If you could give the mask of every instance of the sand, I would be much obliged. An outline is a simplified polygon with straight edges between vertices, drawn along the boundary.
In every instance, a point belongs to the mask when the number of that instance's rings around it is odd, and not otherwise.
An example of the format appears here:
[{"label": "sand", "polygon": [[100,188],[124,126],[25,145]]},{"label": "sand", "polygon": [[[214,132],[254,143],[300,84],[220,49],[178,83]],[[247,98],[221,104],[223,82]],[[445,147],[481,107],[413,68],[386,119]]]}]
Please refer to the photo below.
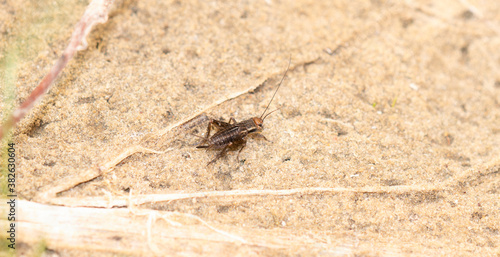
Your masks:
[{"label": "sand", "polygon": [[[62,256],[103,255],[147,255],[162,253],[173,256],[451,256],[500,256],[500,34],[500,1],[237,1],[122,1],[115,3],[107,23],[95,27],[88,38],[89,46],[72,60],[46,96],[17,126],[12,137],[18,152],[18,196],[43,214],[42,208],[79,208],[102,211],[103,201],[124,200],[111,209],[103,209],[142,225],[135,231],[95,230],[94,244],[79,239],[69,243],[61,236],[48,235],[21,239],[21,251],[29,255],[41,252]],[[0,58],[4,59],[18,47],[15,69],[16,105],[20,104],[59,58],[88,1],[7,1],[0,4]],[[282,108],[265,119],[263,133],[269,142],[252,136],[237,160],[235,150],[208,167],[216,152],[195,148],[206,128],[206,122],[185,131],[178,125],[201,113],[216,119],[241,121],[262,114],[292,57],[291,68],[269,109]],[[177,228],[160,219],[152,237],[144,237],[148,219],[124,211],[129,209],[166,214],[175,212],[197,216],[180,220],[179,231],[205,230],[203,223],[246,240],[211,239],[188,236],[160,237]],[[222,191],[230,195],[187,198],[169,201],[145,201],[140,205],[130,206],[129,197]],[[104,241],[103,231],[121,234],[114,244]],[[249,192],[244,190],[269,190],[244,196],[230,196],[231,192]],[[53,227],[63,226],[62,218],[46,221]],[[2,114],[10,107],[3,103]],[[119,221],[109,217],[109,225]],[[2,82],[2,92],[8,87]]]}]

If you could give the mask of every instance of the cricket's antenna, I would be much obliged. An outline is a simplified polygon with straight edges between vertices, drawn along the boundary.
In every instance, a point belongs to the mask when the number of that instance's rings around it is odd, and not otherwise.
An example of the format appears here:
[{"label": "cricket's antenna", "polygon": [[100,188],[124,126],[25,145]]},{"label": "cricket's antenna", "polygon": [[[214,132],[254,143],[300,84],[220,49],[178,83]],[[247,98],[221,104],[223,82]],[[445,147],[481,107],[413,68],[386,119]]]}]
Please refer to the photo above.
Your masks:
[{"label": "cricket's antenna", "polygon": [[[282,83],[290,67],[291,61],[291,54],[290,56],[289,63],[287,68],[279,84],[270,101],[266,108],[260,117],[261,118],[262,118],[268,109],[274,98]],[[267,115],[266,116],[267,118]],[[265,120],[265,117],[264,118]]]},{"label": "cricket's antenna", "polygon": [[265,120],[267,116],[268,116],[274,112],[280,110],[281,108],[282,107],[278,108],[268,113],[264,116],[265,117],[261,119],[264,120]]}]

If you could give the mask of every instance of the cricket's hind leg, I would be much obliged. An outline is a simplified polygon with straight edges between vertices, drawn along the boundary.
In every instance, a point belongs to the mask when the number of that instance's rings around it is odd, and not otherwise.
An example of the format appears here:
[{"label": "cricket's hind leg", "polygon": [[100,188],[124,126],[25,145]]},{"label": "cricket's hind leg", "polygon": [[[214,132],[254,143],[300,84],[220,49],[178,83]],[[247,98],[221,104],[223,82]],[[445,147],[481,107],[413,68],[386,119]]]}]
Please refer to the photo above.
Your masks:
[{"label": "cricket's hind leg", "polygon": [[[214,159],[207,163],[207,167],[208,166],[211,164],[215,163],[215,161],[216,161],[222,157],[226,155],[228,148],[233,144],[229,144],[225,146],[224,146],[221,151],[219,151]],[[207,148],[209,147],[205,147],[203,148]],[[200,148],[202,148],[201,146]]]},{"label": "cricket's hind leg", "polygon": [[202,141],[198,143],[199,144],[195,147],[198,148],[207,148],[209,147],[208,142],[208,138],[204,137],[191,133],[191,135],[195,136],[202,139]]},{"label": "cricket's hind leg", "polygon": [[200,136],[192,133],[192,135],[193,135],[202,139],[202,141],[195,147],[198,148],[209,148],[210,146],[209,142],[210,134],[213,128],[214,128],[218,131],[228,127],[232,124],[221,121],[213,119],[209,119],[209,123],[208,123],[206,132],[205,136]]},{"label": "cricket's hind leg", "polygon": [[235,121],[232,117],[229,123],[222,121],[213,119],[210,119],[207,127],[207,131],[205,137],[207,140],[210,136],[210,133],[213,127],[218,131],[229,127],[233,124],[230,123],[232,121],[236,122]]},{"label": "cricket's hind leg", "polygon": [[246,140],[241,140],[239,144],[241,144],[241,148],[239,150],[237,154],[237,162],[239,162],[239,156],[242,151],[245,147],[247,142]]}]

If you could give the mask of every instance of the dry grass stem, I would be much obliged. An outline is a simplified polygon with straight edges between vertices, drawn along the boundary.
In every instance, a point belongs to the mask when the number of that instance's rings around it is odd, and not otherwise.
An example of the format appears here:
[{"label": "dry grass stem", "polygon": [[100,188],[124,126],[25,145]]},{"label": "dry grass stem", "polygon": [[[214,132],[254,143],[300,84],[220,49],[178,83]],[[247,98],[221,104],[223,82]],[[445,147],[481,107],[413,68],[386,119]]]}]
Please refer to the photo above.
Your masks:
[{"label": "dry grass stem", "polygon": [[56,79],[60,73],[66,66],[69,61],[73,58],[76,52],[87,48],[87,43],[85,38],[89,33],[94,25],[98,23],[106,23],[108,16],[108,11],[115,0],[93,0],[88,6],[80,21],[76,25],[71,37],[70,42],[62,55],[50,71],[42,80],[39,84],[31,93],[25,101],[13,113],[2,126],[0,130],[0,139],[3,138],[4,133],[8,132],[16,124],[31,110],[36,103],[40,101]]},{"label": "dry grass stem", "polygon": [[132,196],[116,196],[111,199],[108,197],[92,197],[82,198],[62,197],[50,199],[48,202],[52,204],[74,207],[102,207],[106,208],[121,207],[125,207],[133,205],[140,205],[150,203],[168,202],[180,200],[191,199],[223,198],[226,201],[239,201],[241,197],[287,196],[298,195],[328,194],[349,193],[396,193],[398,194],[410,192],[419,192],[442,191],[447,189],[441,186],[388,186],[384,187],[345,188],[301,188],[281,190],[244,190],[216,191],[189,193],[156,194]]},{"label": "dry grass stem", "polygon": [[167,152],[165,151],[158,151],[150,149],[145,148],[139,145],[135,145],[126,149],[116,157],[100,166],[99,169],[89,169],[84,172],[80,172],[77,176],[70,178],[66,178],[60,181],[55,185],[50,185],[47,190],[42,190],[42,191],[37,198],[38,199],[43,202],[51,201],[49,199],[55,197],[58,193],[66,191],[82,183],[90,181],[96,178],[113,170],[114,167],[128,157],[136,153],[154,153],[159,154]]}]

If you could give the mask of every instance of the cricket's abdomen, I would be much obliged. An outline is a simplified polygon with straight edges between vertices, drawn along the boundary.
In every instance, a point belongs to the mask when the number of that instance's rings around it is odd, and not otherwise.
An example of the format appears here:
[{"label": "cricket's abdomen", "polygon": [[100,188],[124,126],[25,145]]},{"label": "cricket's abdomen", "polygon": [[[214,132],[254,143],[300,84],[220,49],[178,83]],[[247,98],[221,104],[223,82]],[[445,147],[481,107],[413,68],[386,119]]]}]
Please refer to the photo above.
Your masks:
[{"label": "cricket's abdomen", "polygon": [[241,141],[247,134],[245,129],[241,127],[237,126],[236,126],[228,130],[225,130],[218,132],[208,139],[208,145],[212,145],[216,148],[220,148],[237,141]]}]

